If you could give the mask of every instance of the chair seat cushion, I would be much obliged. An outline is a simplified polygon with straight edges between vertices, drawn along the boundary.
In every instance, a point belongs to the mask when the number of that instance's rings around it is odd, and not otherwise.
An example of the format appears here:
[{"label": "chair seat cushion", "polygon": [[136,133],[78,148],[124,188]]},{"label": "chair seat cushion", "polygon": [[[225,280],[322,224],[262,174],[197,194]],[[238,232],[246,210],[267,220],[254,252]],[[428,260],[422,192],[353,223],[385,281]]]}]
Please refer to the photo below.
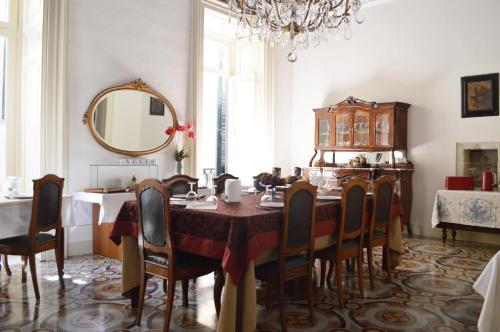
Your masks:
[{"label": "chair seat cushion", "polygon": [[[28,235],[25,235],[21,236],[3,239],[0,240],[0,245],[9,246],[15,245],[18,246],[24,246],[28,244]],[[45,242],[54,241],[57,239],[54,235],[46,233],[39,233],[35,235],[35,241],[37,245],[45,243]]]},{"label": "chair seat cushion", "polygon": [[[212,259],[192,254],[180,251],[176,251],[176,262],[177,268],[181,268],[186,267],[200,265],[212,265],[217,264],[217,261]],[[167,255],[163,254],[159,254],[155,253],[156,254],[151,254],[145,257],[145,261],[151,263],[162,266],[168,266],[168,259]]]},{"label": "chair seat cushion", "polygon": [[[265,281],[269,280],[273,280],[278,277],[279,269],[279,261],[275,260],[277,261],[270,262],[259,266],[255,268],[256,278]],[[306,256],[302,255],[296,255],[294,256],[290,256],[285,259],[284,267],[285,271],[300,267],[304,267],[307,268],[309,262]]]},{"label": "chair seat cushion", "polygon": [[[380,231],[374,231],[373,235],[373,239],[374,241],[382,239],[387,236],[386,232]],[[368,234],[366,234],[364,238],[364,247],[367,247],[369,243],[368,242]]]},{"label": "chair seat cushion", "polygon": [[[332,259],[337,253],[337,244],[333,244],[333,245],[329,247],[315,252],[315,256],[316,258],[325,259]],[[357,239],[347,239],[349,240],[344,240],[343,243],[342,249],[343,251],[350,250],[354,250],[359,247],[359,240]]]}]

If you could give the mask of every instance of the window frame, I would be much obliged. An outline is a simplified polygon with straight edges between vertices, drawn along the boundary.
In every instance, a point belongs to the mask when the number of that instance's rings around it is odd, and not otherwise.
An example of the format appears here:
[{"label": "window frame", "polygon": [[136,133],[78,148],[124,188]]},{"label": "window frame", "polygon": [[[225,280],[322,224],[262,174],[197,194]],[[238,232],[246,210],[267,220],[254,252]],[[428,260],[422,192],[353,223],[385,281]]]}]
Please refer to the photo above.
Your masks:
[{"label": "window frame", "polygon": [[21,51],[20,39],[21,33],[20,24],[21,20],[20,15],[20,9],[22,5],[22,0],[9,0],[9,22],[0,21],[0,36],[4,36],[7,40],[7,57],[5,95],[5,119],[0,119],[0,123],[5,124],[5,136],[12,138],[9,144],[5,145],[4,155],[0,157],[5,158],[3,165],[0,165],[0,175],[2,178],[7,175],[19,175],[21,164],[20,150],[21,142],[21,134],[19,129],[20,123],[19,100],[19,80],[20,73],[19,62]]}]

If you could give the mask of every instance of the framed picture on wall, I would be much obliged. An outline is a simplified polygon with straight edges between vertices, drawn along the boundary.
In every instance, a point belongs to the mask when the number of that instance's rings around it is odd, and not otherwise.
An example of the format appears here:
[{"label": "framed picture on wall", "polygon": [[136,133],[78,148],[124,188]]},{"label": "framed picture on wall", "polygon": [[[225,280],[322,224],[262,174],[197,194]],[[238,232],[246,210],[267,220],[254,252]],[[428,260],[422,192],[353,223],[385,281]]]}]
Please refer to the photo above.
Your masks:
[{"label": "framed picture on wall", "polygon": [[486,116],[499,116],[499,86],[498,84],[499,74],[495,73],[491,74],[463,77],[461,78],[462,88],[462,118]]},{"label": "framed picture on wall", "polygon": [[164,116],[165,114],[164,102],[159,99],[154,97],[150,97],[150,115],[155,116]]}]

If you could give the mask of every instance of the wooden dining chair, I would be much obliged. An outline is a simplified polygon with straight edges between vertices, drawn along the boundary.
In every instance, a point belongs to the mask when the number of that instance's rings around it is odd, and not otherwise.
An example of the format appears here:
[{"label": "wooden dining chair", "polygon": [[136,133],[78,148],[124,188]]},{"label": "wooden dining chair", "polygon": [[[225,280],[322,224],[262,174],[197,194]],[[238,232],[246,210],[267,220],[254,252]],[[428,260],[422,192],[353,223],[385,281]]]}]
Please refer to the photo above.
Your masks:
[{"label": "wooden dining chair", "polygon": [[213,179],[213,183],[216,189],[216,194],[221,194],[224,192],[225,188],[225,181],[229,179],[238,179],[238,177],[232,175],[227,173],[224,173]]},{"label": "wooden dining chair", "polygon": [[327,278],[329,287],[332,274],[332,267],[335,267],[339,306],[342,310],[344,306],[344,296],[342,282],[342,261],[352,258],[356,258],[360,296],[364,297],[362,278],[362,268],[363,246],[365,226],[366,195],[368,188],[368,183],[362,179],[354,178],[344,185],[342,189],[342,207],[341,216],[335,231],[336,241],[334,245],[316,252],[315,257],[321,259],[321,280],[320,285],[323,286],[325,281],[326,261],[330,261],[330,267]]},{"label": "wooden dining chair", "polygon": [[284,310],[284,292],[285,282],[294,279],[306,277],[307,285],[307,295],[309,310],[309,320],[312,326],[314,323],[314,318],[312,298],[312,268],[314,257],[314,237],[315,215],[315,204],[317,192],[317,187],[313,186],[307,182],[297,182],[290,187],[285,193],[284,204],[284,214],[280,232],[280,242],[278,252],[278,260],[256,267],[255,270],[256,279],[266,282],[266,294],[271,294],[273,289],[278,289],[278,304],[282,331],[287,331],[286,314]]},{"label": "wooden dining chair", "polygon": [[[61,217],[62,196],[64,179],[60,178],[55,175],[49,174],[38,180],[33,180],[33,198],[31,219],[28,234],[21,236],[10,238],[0,240],[0,254],[7,255],[17,255],[22,257],[22,283],[26,282],[26,271],[25,271],[27,260],[29,261],[30,268],[36,299],[39,300],[40,296],[37,279],[35,255],[38,253],[54,249],[55,253],[57,269],[61,289],[65,288],[63,277],[63,233]],[[50,231],[55,231],[55,235],[49,234]]]},{"label": "wooden dining chair", "polygon": [[[170,322],[175,292],[175,285],[178,280],[187,280],[209,274],[215,271],[220,271],[220,262],[210,259],[176,250],[173,234],[170,204],[170,193],[167,187],[157,180],[148,179],[141,182],[136,189],[138,223],[139,229],[138,242],[140,259],[141,275],[139,294],[139,300],[136,319],[132,325],[140,325],[146,289],[147,280],[149,276],[155,276],[166,280],[168,284],[166,309],[165,314],[164,331],[168,331]],[[214,302],[218,313],[220,309],[220,294],[216,293],[218,288],[214,287]]]},{"label": "wooden dining chair", "polygon": [[367,233],[365,236],[364,245],[367,250],[368,265],[370,280],[370,287],[374,288],[373,257],[373,248],[379,246],[384,246],[384,252],[386,264],[388,281],[391,281],[390,252],[388,248],[390,236],[390,223],[394,189],[395,183],[392,177],[387,176],[383,176],[373,182],[373,196],[371,217]]},{"label": "wooden dining chair", "polygon": [[190,190],[190,182],[194,182],[197,183],[193,186],[194,191],[197,191],[198,187],[198,179],[191,177],[187,175],[175,175],[162,181],[163,185],[169,188],[170,194],[172,195],[187,194]]}]

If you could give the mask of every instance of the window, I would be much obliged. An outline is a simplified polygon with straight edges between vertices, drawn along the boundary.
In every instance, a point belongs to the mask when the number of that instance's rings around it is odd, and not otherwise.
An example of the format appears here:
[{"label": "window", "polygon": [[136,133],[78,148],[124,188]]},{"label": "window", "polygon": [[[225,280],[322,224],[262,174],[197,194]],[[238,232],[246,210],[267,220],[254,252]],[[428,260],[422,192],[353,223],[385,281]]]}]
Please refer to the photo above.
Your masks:
[{"label": "window", "polygon": [[41,159],[41,104],[43,16],[44,0],[0,0],[0,183],[8,176],[20,176],[23,192],[29,192],[32,188],[32,179],[40,177]]},{"label": "window", "polygon": [[271,72],[271,51],[267,45],[255,39],[251,42],[248,38],[240,39],[235,38],[236,26],[234,20],[230,23],[226,14],[212,7],[202,7],[203,35],[200,42],[202,45],[200,74],[202,78],[200,104],[197,114],[198,134],[196,160],[197,176],[203,179],[203,168],[215,168],[217,174],[230,173],[240,177],[243,183],[250,183],[253,176],[263,171],[270,171],[273,165],[274,146],[273,141],[273,107],[270,99],[272,95]]}]

